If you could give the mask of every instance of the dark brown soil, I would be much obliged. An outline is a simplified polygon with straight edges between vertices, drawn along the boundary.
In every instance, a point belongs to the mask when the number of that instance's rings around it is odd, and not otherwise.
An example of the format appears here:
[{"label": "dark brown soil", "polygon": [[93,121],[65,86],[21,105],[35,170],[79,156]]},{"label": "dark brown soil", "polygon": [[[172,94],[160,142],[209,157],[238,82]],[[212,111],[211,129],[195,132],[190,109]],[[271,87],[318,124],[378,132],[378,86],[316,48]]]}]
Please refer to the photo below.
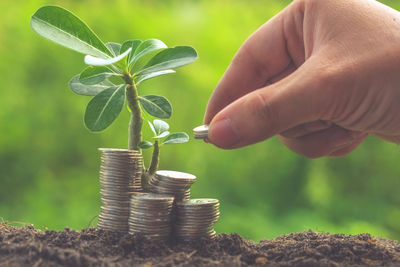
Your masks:
[{"label": "dark brown soil", "polygon": [[368,234],[349,236],[338,234],[315,233],[311,231],[286,235],[270,240],[264,240],[258,243],[244,240],[238,234],[219,234],[215,240],[203,239],[189,244],[175,243],[163,243],[147,240],[143,235],[124,235],[91,228],[85,229],[79,232],[67,229],[61,232],[36,230],[32,226],[20,227],[14,227],[4,223],[0,223],[0,266],[148,266],[256,266],[400,266],[400,246],[398,242],[372,237]]}]

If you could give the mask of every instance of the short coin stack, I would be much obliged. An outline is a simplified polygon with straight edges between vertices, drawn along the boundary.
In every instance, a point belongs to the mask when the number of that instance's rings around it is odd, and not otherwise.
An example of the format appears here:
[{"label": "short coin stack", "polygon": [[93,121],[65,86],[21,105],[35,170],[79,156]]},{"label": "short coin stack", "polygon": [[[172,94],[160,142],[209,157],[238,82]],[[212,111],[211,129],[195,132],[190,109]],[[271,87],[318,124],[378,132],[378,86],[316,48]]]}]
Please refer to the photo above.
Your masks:
[{"label": "short coin stack", "polygon": [[192,241],[202,237],[214,238],[216,234],[213,228],[214,224],[218,221],[220,213],[219,210],[219,201],[216,199],[198,198],[200,199],[192,199],[185,201],[176,203],[176,216],[174,226],[174,233],[178,240],[185,241]]},{"label": "short coin stack", "polygon": [[209,126],[207,125],[202,125],[193,129],[194,137],[196,139],[207,139],[208,137]]},{"label": "short coin stack", "polygon": [[130,210],[129,206],[132,192],[136,192],[141,191],[141,178],[143,162],[140,152],[132,150],[100,148],[101,153],[100,182],[101,190],[100,188],[102,206],[100,214],[98,218],[98,227],[102,229],[121,232],[128,232],[128,222]]},{"label": "short coin stack", "polygon": [[150,193],[133,193],[132,195],[130,207],[129,230],[130,234],[139,233],[144,233],[147,237],[161,240],[167,240],[170,236],[172,228],[171,212],[172,210],[174,200],[174,196]]},{"label": "short coin stack", "polygon": [[191,199],[190,198],[190,188],[192,184],[196,181],[196,176],[187,173],[174,171],[162,170],[158,170],[155,174],[150,180],[150,191],[156,193],[174,195],[176,203],[177,202]]}]

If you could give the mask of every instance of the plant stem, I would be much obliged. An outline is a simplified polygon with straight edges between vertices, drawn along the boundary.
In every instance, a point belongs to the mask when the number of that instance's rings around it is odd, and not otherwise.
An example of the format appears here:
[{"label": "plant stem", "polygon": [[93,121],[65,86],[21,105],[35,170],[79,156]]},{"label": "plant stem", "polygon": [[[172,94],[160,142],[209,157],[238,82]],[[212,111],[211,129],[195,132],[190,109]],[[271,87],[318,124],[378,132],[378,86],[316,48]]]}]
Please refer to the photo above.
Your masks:
[{"label": "plant stem", "polygon": [[152,152],[152,157],[149,169],[148,170],[148,174],[149,172],[150,176],[154,175],[158,168],[159,160],[159,147],[158,140],[156,140],[154,144],[153,153]]},{"label": "plant stem", "polygon": [[124,74],[124,79],[127,85],[126,92],[126,97],[129,107],[131,111],[131,117],[129,125],[129,135],[128,148],[131,150],[140,150],[138,146],[142,139],[141,132],[143,122],[141,109],[139,103],[138,94],[136,85],[133,81],[132,77],[127,73]]},{"label": "plant stem", "polygon": [[150,187],[150,183],[149,183],[152,176],[154,175],[158,168],[159,160],[159,145],[157,140],[156,140],[153,147],[152,159],[151,160],[150,167],[143,172],[141,181],[143,190],[145,191],[149,191]]}]

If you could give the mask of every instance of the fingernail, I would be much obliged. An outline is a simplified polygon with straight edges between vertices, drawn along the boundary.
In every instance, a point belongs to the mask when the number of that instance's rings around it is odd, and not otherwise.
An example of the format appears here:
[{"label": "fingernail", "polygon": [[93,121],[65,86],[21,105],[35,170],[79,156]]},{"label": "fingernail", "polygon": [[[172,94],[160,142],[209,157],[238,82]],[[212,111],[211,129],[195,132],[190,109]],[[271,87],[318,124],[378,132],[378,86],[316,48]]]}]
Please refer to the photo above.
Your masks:
[{"label": "fingernail", "polygon": [[225,148],[229,148],[233,146],[239,142],[239,139],[232,125],[232,123],[230,119],[223,119],[215,122],[211,122],[209,129],[209,139],[214,145]]}]

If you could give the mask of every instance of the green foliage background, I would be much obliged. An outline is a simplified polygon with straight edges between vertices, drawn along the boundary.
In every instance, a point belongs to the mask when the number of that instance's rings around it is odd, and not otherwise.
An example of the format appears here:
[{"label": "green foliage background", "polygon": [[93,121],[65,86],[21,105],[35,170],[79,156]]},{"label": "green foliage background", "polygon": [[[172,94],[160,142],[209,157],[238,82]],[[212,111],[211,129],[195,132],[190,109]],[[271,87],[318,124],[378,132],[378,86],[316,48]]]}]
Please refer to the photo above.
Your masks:
[{"label": "green foliage background", "polygon": [[[83,126],[83,116],[86,105],[90,98],[74,95],[68,88],[69,79],[84,68],[83,56],[54,44],[36,35],[29,26],[30,16],[43,4],[56,4],[67,8],[83,19],[105,41],[121,42],[130,38],[159,38],[169,46],[192,45],[197,49],[200,57],[195,63],[178,70],[176,74],[145,82],[141,89],[147,94],[158,93],[170,99],[174,107],[174,115],[169,121],[173,131],[188,131],[200,124],[209,96],[241,43],[262,24],[291,2],[274,0],[264,1],[154,1],[121,0],[111,1],[89,0],[82,1],[4,0],[0,2],[2,13],[0,19],[0,71],[1,75],[0,120],[0,217],[13,222],[33,223],[38,228],[61,229],[65,226],[77,229],[84,228],[99,211],[100,203],[98,175],[99,165],[99,147],[125,148],[127,144],[128,110],[124,112],[110,128],[99,134],[92,134]],[[293,154],[275,139],[233,151],[223,151],[194,139],[188,144],[163,148],[161,168],[188,172],[198,175],[198,180],[192,191],[193,197],[212,197],[220,199],[222,215],[216,227],[218,232],[236,232],[250,239],[271,238],[281,234],[310,229],[325,232],[357,233],[368,232],[378,236],[400,239],[400,180],[399,147],[370,137],[355,153],[342,159],[325,159],[309,160]],[[400,8],[398,1],[387,2],[391,6]]]}]

